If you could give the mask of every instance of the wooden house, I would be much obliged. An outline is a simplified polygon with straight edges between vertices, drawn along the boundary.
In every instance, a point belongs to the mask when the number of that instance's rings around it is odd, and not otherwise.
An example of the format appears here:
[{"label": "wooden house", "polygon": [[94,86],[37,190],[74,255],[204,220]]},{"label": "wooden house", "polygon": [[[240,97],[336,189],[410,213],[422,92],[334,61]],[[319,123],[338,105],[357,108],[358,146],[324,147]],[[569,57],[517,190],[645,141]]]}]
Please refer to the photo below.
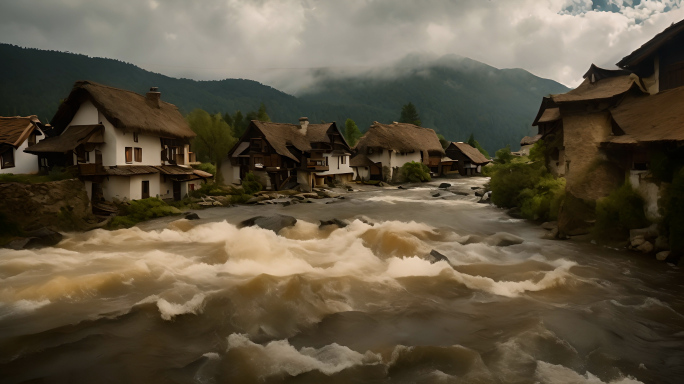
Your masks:
[{"label": "wooden house", "polygon": [[162,101],[160,92],[154,87],[145,95],[86,81],[78,81],[50,123],[61,134],[45,139],[25,151],[39,156],[42,166],[63,165],[73,167],[85,183],[88,194],[94,201],[118,199],[137,199],[154,197],[178,199],[199,186],[202,181],[212,175],[195,170],[186,165],[192,161],[192,155],[189,151],[189,142],[195,135],[175,105]]},{"label": "wooden house", "polygon": [[408,162],[421,162],[432,169],[434,167],[436,172],[444,155],[444,151],[434,130],[417,126],[412,124],[400,123],[382,124],[375,121],[355,146],[352,161],[352,166],[355,170],[355,178],[361,180],[391,180],[397,176],[399,168]]},{"label": "wooden house", "polygon": [[36,115],[24,117],[0,117],[0,174],[12,173],[15,174],[30,174],[39,172],[39,165],[37,157],[23,151],[34,145],[46,136],[43,131],[42,126]]},{"label": "wooden house", "polygon": [[299,186],[305,191],[332,181],[345,182],[351,181],[353,173],[349,163],[351,149],[335,123],[311,124],[305,116],[296,124],[265,122],[252,120],[244,134],[228,154],[222,165],[222,174],[226,182],[239,183],[249,171],[260,179],[267,189],[279,190]]},{"label": "wooden house", "polygon": [[491,162],[491,160],[487,159],[480,151],[467,143],[459,142],[451,142],[445,151],[449,161],[454,161],[459,173],[464,176],[469,175],[477,175],[482,173],[482,167]]}]

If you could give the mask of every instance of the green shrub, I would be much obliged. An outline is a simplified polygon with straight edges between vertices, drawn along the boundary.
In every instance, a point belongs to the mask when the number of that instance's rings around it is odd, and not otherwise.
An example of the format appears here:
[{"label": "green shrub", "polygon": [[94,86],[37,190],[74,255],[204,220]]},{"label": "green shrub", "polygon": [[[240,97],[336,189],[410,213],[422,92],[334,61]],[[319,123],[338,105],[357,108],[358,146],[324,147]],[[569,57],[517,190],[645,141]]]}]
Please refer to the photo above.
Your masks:
[{"label": "green shrub", "polygon": [[610,238],[621,239],[629,235],[629,229],[643,228],[649,224],[644,212],[644,199],[634,190],[629,182],[627,182],[604,198],[600,199],[596,202],[596,223],[593,230],[594,236],[602,238]]},{"label": "green shrub", "polygon": [[505,147],[495,152],[495,157],[493,160],[494,163],[499,164],[503,164],[510,163],[512,160],[514,156],[511,152],[510,148],[510,144]]},{"label": "green shrub", "polygon": [[407,162],[401,167],[400,172],[403,178],[408,181],[413,183],[420,182],[430,181],[431,180],[429,168],[425,164],[417,162]]},{"label": "green shrub", "polygon": [[127,205],[121,205],[119,207],[121,214],[113,219],[109,225],[109,229],[128,228],[140,222],[155,218],[173,215],[178,215],[181,213],[179,209],[167,204],[159,198],[146,198],[148,199],[134,200]]},{"label": "green shrub", "polygon": [[244,194],[237,194],[231,196],[231,200],[230,200],[232,204],[243,204],[245,203],[253,197],[252,195]]},{"label": "green shrub", "polygon": [[27,184],[33,184],[70,179],[76,177],[71,172],[62,167],[54,167],[49,173],[33,174],[14,174],[10,173],[4,174],[0,174],[0,182],[15,182]]},{"label": "green shrub", "polygon": [[684,225],[684,167],[676,171],[672,180],[672,184],[668,187],[664,196],[659,205],[663,207],[662,211],[663,217],[662,223],[670,242],[671,251],[684,252]]},{"label": "green shrub", "polygon": [[262,190],[262,186],[257,177],[252,172],[248,172],[242,181],[242,186],[245,193],[249,195],[252,195]]}]

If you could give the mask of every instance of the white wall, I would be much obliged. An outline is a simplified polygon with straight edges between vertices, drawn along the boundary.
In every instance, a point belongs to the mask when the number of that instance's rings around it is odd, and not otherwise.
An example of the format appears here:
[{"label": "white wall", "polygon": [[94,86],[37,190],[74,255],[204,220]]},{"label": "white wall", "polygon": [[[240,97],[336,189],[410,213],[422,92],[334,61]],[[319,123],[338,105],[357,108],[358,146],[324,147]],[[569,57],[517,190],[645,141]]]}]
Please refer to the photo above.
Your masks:
[{"label": "white wall", "polygon": [[395,152],[391,150],[383,150],[381,154],[374,153],[366,156],[372,161],[375,162],[381,162],[383,167],[387,166],[390,167],[390,178],[391,178],[395,167],[402,167],[405,163],[413,161],[417,162],[421,162],[421,152],[417,151],[412,153],[402,154]]},{"label": "white wall", "polygon": [[142,199],[142,181],[149,180],[149,197],[155,197],[160,195],[160,174],[147,174],[143,175],[136,175],[130,177],[130,190],[129,199],[133,200]]},{"label": "white wall", "polygon": [[[39,169],[38,164],[38,156],[24,152],[28,145],[28,138],[16,149],[11,149],[14,153],[14,162],[15,166],[10,168],[0,168],[0,174],[6,174],[10,173],[15,174],[26,174],[37,173]],[[43,138],[46,136],[39,136],[37,138]]]},{"label": "white wall", "polygon": [[102,184],[103,193],[105,200],[110,201],[116,198],[117,199],[122,200],[125,198],[130,200],[130,193],[131,189],[130,184],[130,178],[123,176],[110,176],[104,180]]},{"label": "white wall", "polygon": [[329,170],[324,172],[316,172],[316,175],[321,176],[339,174],[354,173],[353,169],[349,166],[350,156],[344,155],[346,159],[346,164],[342,164],[341,161],[342,156],[332,155],[329,153],[324,153],[323,156],[327,158],[329,167]]},{"label": "white wall", "polygon": [[354,167],[355,172],[353,178],[354,176],[354,179],[360,178],[362,180],[370,180],[370,171],[369,167]]},{"label": "white wall", "polygon": [[227,158],[222,161],[221,168],[221,173],[225,184],[231,184],[229,183],[240,184],[240,165],[234,166],[232,165],[230,159]]}]

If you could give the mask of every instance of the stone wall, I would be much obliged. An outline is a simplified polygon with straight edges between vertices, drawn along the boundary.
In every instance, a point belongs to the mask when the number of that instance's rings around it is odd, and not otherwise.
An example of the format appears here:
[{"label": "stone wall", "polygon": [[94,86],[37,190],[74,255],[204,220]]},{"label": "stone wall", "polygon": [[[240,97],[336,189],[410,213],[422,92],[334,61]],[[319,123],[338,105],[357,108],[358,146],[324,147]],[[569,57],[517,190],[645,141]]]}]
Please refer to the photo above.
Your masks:
[{"label": "stone wall", "polygon": [[95,222],[89,200],[83,183],[77,179],[66,180],[34,184],[12,183],[0,183],[0,212],[5,216],[7,220],[16,224],[24,231],[29,231],[44,227],[50,228],[59,231],[67,231],[83,229],[91,222]]}]

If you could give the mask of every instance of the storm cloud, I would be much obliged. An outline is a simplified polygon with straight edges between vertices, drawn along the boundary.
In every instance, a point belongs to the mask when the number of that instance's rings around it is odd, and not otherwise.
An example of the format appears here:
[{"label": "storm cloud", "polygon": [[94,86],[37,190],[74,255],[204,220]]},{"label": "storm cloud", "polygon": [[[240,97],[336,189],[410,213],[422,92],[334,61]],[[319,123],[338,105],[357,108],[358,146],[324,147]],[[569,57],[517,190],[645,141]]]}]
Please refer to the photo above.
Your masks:
[{"label": "storm cloud", "polygon": [[122,60],[169,76],[199,79],[251,78],[294,93],[300,84],[292,79],[305,76],[313,69],[325,67],[345,71],[360,71],[394,63],[410,54],[433,56],[456,54],[478,60],[499,68],[523,68],[539,76],[553,79],[569,86],[576,86],[591,63],[612,68],[617,61],[671,24],[684,18],[681,0],[461,0],[457,1],[433,0],[250,0],[114,0],[0,0],[0,41],[26,47],[66,51]]}]

